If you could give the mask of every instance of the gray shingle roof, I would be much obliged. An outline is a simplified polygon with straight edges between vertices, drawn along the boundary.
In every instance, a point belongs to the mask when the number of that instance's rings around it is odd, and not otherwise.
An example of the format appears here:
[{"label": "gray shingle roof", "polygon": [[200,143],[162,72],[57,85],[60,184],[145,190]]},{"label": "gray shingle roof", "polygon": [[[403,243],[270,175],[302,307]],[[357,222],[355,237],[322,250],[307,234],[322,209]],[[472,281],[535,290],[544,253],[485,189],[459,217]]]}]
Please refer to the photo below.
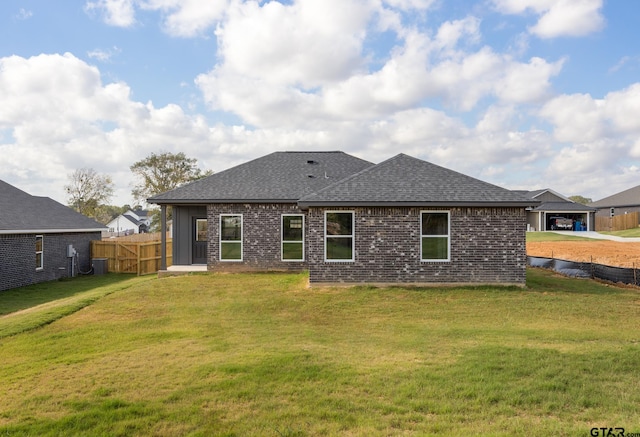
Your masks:
[{"label": "gray shingle roof", "polygon": [[82,231],[102,231],[105,226],[47,197],[41,197],[33,196],[5,182],[0,179],[0,234],[47,232]]},{"label": "gray shingle roof", "polygon": [[468,176],[404,154],[400,154],[377,165],[366,169],[344,180],[303,198],[298,202],[303,206],[328,206],[335,205],[345,206],[408,205],[471,206],[533,206],[540,203],[519,193],[496,186]]},{"label": "gray shingle roof", "polygon": [[596,209],[576,202],[545,202],[531,210],[536,212],[540,211],[559,212],[592,212]]},{"label": "gray shingle roof", "polygon": [[639,185],[607,197],[589,204],[589,206],[597,208],[620,207],[640,206],[640,185]]},{"label": "gray shingle roof", "polygon": [[373,165],[373,164],[342,152],[276,152],[256,159],[148,199],[149,202],[159,204],[180,204],[209,202],[218,203],[286,201],[294,202],[306,195],[317,191],[335,182]]}]

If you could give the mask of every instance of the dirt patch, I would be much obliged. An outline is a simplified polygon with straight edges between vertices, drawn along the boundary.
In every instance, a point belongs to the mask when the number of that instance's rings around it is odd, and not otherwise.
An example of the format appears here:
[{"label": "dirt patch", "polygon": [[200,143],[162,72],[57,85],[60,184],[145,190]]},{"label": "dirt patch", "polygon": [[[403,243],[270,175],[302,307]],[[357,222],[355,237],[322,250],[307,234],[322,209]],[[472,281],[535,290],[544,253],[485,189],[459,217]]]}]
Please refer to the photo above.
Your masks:
[{"label": "dirt patch", "polygon": [[531,242],[527,243],[527,255],[531,256],[555,258],[583,262],[590,262],[619,267],[636,268],[640,267],[640,243],[617,242],[605,240],[595,240],[593,241],[565,241]]}]

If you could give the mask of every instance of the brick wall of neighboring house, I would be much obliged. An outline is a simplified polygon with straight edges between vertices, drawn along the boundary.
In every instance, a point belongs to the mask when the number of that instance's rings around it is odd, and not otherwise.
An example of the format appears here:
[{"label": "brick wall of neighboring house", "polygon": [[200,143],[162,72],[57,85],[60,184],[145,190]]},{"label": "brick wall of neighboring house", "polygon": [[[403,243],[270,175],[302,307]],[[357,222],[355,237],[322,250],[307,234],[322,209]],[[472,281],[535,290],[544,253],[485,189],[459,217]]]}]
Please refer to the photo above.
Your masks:
[{"label": "brick wall of neighboring house", "polygon": [[[253,271],[302,271],[308,269],[306,250],[306,240],[304,245],[305,249],[304,261],[281,261],[281,228],[282,214],[304,214],[296,204],[214,204],[207,206],[208,234],[208,270],[226,272]],[[227,261],[220,261],[219,246],[220,214],[242,214],[243,220],[243,262]],[[305,218],[305,229],[308,226]]]},{"label": "brick wall of neighboring house", "polygon": [[[310,208],[307,218],[308,233],[307,246],[311,284],[343,282],[350,283],[491,283],[524,285],[526,280],[526,213],[524,208],[373,208],[330,208],[330,210],[355,211],[355,262],[325,262],[324,257],[324,208]],[[450,262],[425,262],[420,260],[420,212],[429,209],[450,211],[451,243]]]},{"label": "brick wall of neighboring house", "polygon": [[54,280],[70,276],[71,272],[71,265],[70,260],[67,256],[67,245],[72,244],[78,252],[78,263],[81,271],[90,271],[90,240],[100,240],[101,236],[100,232],[87,233],[37,234],[43,236],[43,268],[36,271],[36,263],[35,248],[36,234],[29,234],[0,235],[0,291],[46,281]]}]

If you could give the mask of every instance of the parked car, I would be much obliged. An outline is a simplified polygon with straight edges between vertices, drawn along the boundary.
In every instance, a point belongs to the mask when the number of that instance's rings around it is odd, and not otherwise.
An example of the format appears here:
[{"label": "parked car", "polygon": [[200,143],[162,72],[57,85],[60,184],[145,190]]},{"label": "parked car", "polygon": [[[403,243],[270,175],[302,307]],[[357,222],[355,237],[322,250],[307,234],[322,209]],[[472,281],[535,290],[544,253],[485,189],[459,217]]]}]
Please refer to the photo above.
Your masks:
[{"label": "parked car", "polygon": [[573,228],[573,220],[568,218],[562,217],[551,217],[550,220],[550,224],[551,230],[572,230]]}]

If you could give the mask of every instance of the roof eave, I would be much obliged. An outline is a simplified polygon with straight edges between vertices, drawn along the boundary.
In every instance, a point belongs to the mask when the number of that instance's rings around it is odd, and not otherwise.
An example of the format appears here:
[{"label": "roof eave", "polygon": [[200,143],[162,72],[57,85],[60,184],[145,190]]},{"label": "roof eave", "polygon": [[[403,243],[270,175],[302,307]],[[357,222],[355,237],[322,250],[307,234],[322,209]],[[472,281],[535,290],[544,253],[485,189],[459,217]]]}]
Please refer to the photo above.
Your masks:
[{"label": "roof eave", "polygon": [[539,204],[539,202],[532,201],[526,202],[515,201],[495,202],[461,201],[410,201],[388,202],[350,202],[342,201],[340,202],[302,201],[298,203],[301,208],[305,209],[311,207],[513,207],[524,208],[533,206]]},{"label": "roof eave", "polygon": [[298,203],[298,199],[177,199],[161,200],[147,199],[147,202],[159,205],[196,205],[219,204],[248,204],[271,203]]},{"label": "roof eave", "polygon": [[91,228],[69,229],[0,229],[0,235],[27,234],[42,234],[65,233],[77,233],[100,232],[108,230],[107,226],[102,228]]}]

